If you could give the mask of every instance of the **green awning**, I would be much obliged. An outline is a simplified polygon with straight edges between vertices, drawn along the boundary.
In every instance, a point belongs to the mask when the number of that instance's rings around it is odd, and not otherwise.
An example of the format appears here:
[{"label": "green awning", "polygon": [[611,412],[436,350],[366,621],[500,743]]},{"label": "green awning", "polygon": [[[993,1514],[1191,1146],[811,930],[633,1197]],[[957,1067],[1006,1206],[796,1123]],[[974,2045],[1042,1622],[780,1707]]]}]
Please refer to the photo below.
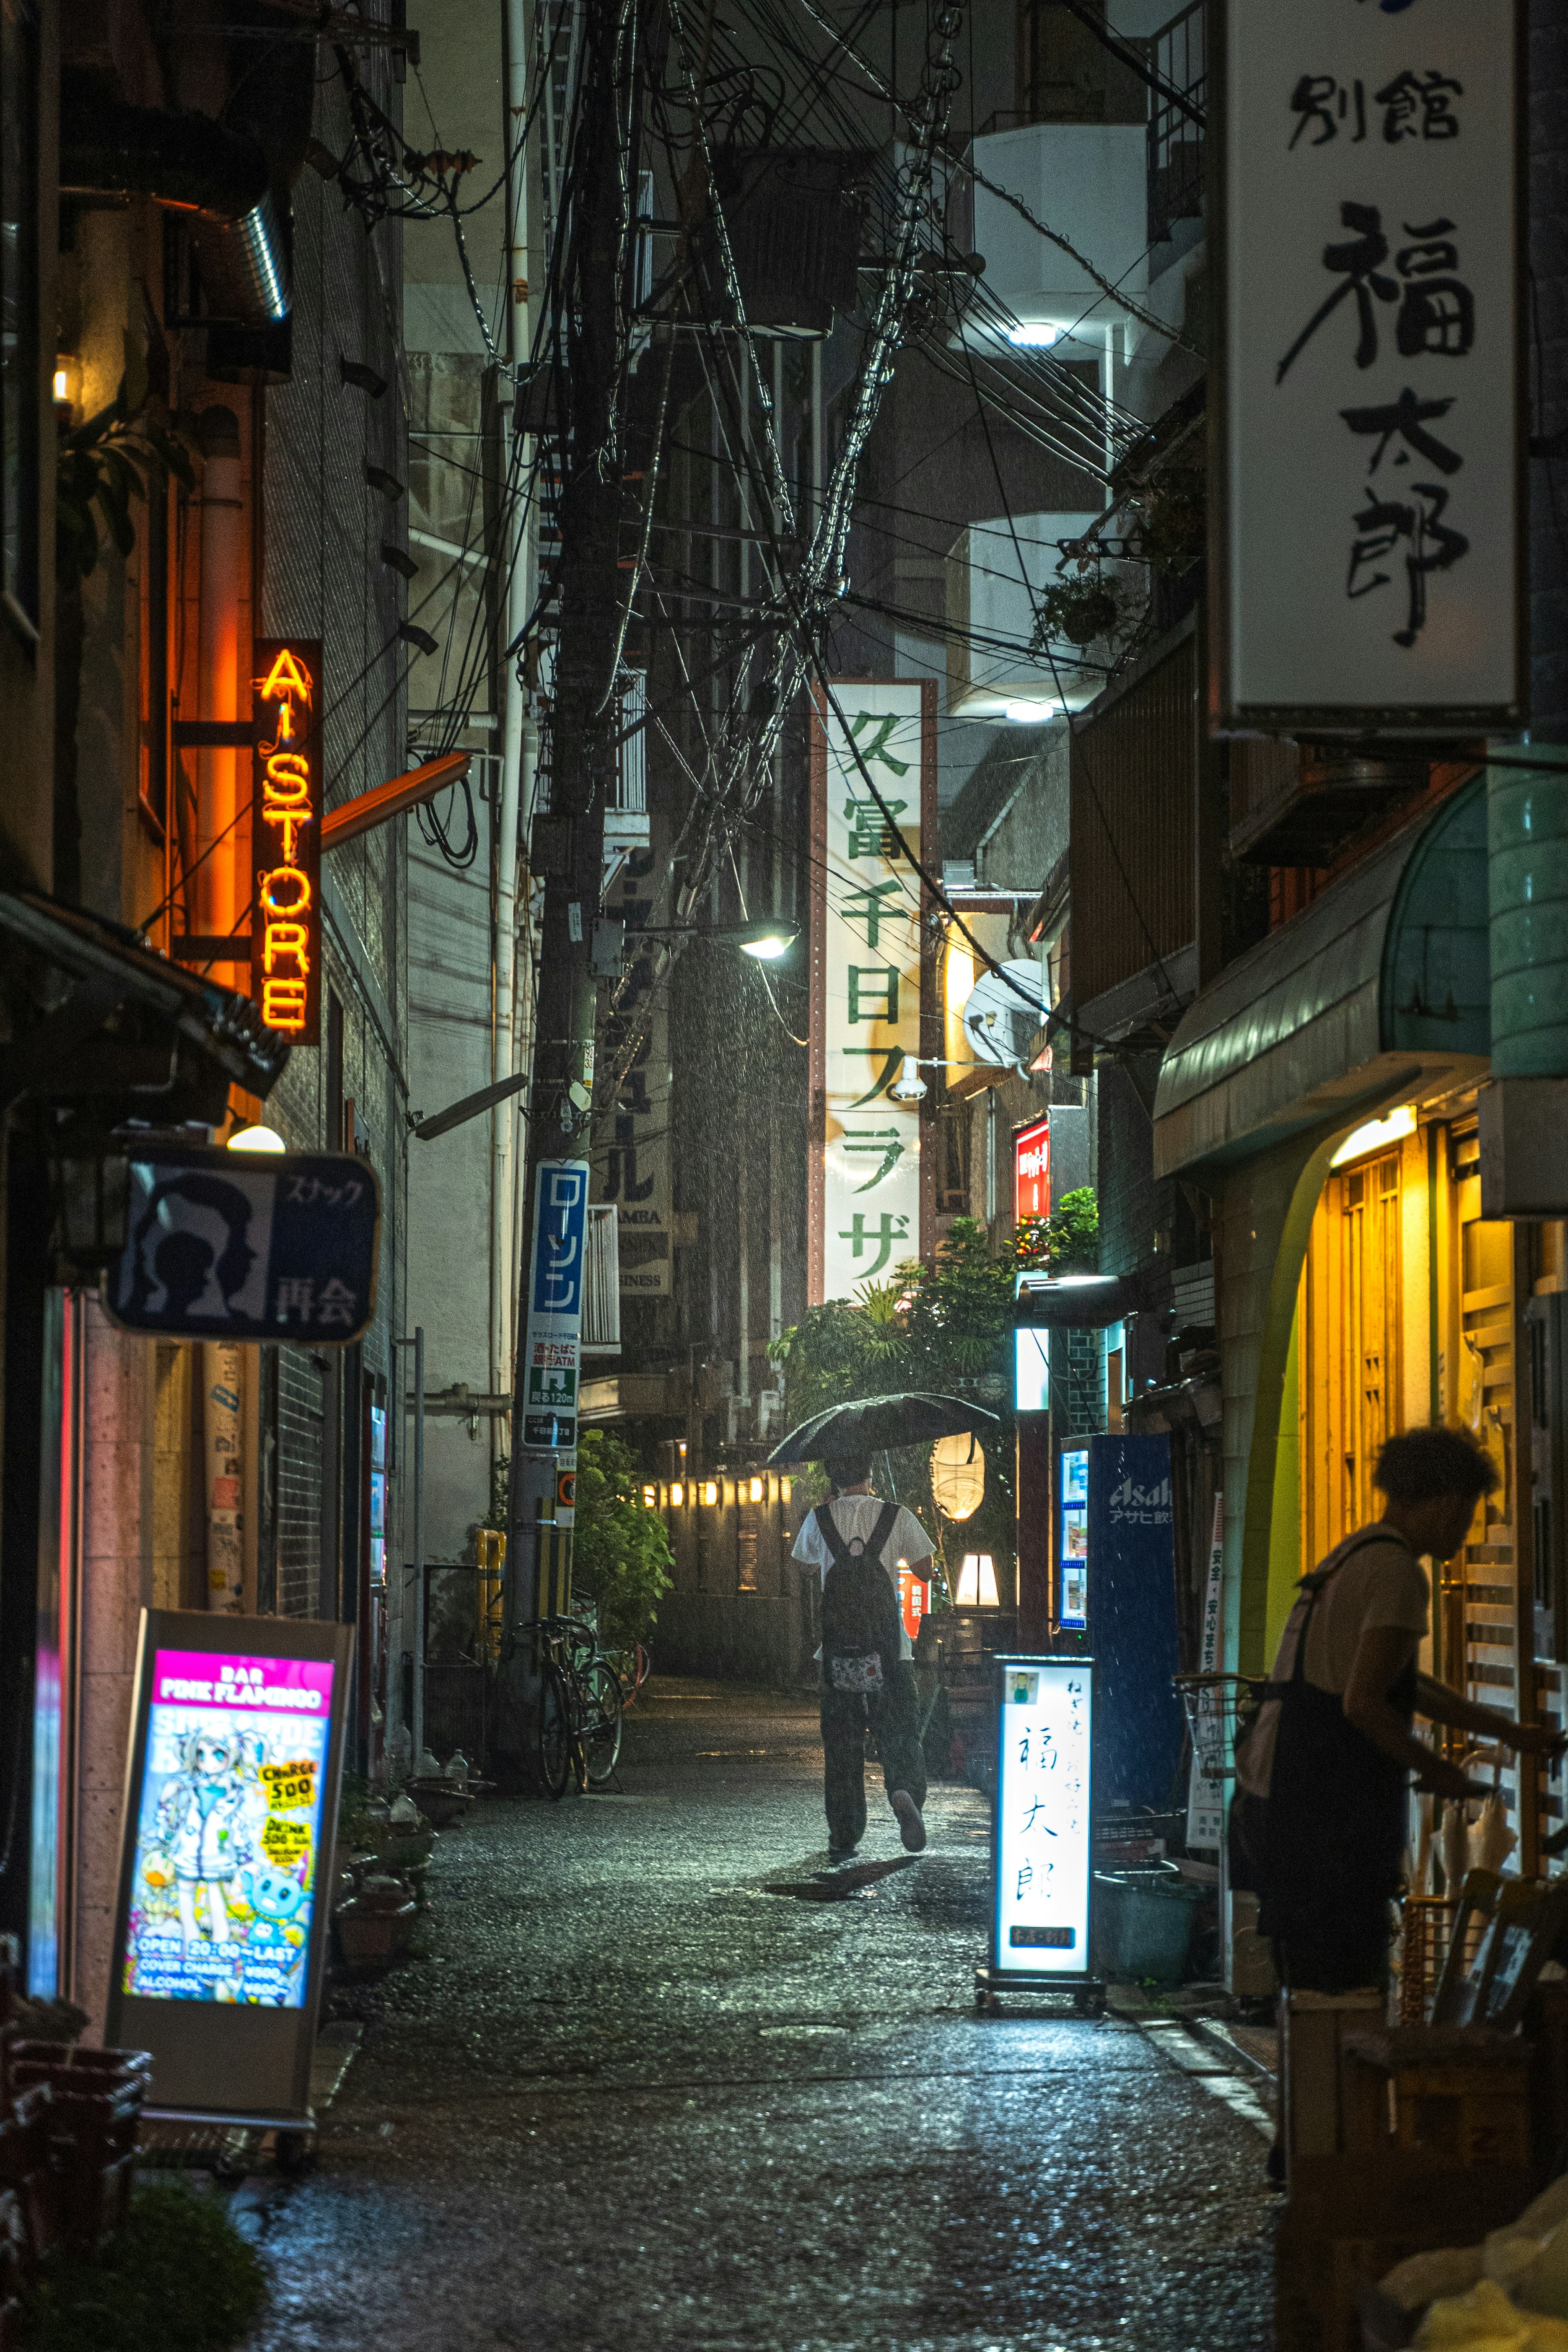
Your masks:
[{"label": "green awning", "polygon": [[1490,984],[1485,782],[1477,776],[1432,814],[1422,814],[1292,919],[1226,969],[1189,1006],[1164,1057],[1155,1105],[1155,1173],[1188,1173],[1241,1160],[1406,1086],[1417,1101],[1486,1076],[1490,1053]]}]

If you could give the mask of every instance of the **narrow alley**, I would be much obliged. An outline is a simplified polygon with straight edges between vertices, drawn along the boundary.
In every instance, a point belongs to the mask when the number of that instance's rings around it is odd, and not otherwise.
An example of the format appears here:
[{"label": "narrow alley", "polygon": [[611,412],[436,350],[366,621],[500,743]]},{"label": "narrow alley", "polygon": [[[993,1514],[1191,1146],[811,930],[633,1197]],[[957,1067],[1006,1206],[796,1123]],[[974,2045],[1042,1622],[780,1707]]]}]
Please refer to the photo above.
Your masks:
[{"label": "narrow alley", "polygon": [[295,2185],[259,2176],[254,2188],[277,2300],[249,2352],[592,2351],[612,2346],[839,2352],[871,2346],[951,2352],[1137,2344],[1140,2352],[1259,2352],[1266,2337],[1274,2204],[1263,2186],[1264,2139],[1124,2019],[1047,2018],[1020,1998],[999,2017],[976,2016],[971,1971],[984,1947],[989,1829],[983,1798],[956,1784],[932,1789],[929,1851],[910,1864],[877,1797],[860,1865],[897,1864],[841,1901],[790,1895],[826,1883],[815,1709],[792,1696],[656,1681],[628,1720],[619,1796],[489,1803],[438,1843],[422,1955],[372,1985],[329,1991],[328,2014],[363,2035],[323,2126],[318,2170]]}]

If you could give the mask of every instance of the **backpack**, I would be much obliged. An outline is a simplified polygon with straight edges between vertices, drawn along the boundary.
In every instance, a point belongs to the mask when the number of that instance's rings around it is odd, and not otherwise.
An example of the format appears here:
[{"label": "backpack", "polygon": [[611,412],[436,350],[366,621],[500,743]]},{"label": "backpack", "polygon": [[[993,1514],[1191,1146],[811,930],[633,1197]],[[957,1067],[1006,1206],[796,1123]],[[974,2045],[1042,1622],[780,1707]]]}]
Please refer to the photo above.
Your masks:
[{"label": "backpack", "polygon": [[881,1558],[897,1517],[897,1505],[884,1503],[869,1540],[846,1542],[835,1526],[825,1504],[815,1514],[818,1529],[831,1557],[821,1596],[824,1677],[834,1688],[854,1692],[882,1691],[885,1685],[884,1664],[900,1654],[901,1619],[896,1596]]}]

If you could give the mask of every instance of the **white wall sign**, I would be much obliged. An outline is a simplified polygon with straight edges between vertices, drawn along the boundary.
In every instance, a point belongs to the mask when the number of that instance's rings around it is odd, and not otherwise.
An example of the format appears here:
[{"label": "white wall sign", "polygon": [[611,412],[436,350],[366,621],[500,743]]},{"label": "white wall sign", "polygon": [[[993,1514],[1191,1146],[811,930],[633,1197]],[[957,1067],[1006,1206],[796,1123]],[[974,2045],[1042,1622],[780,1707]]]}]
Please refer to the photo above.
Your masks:
[{"label": "white wall sign", "polygon": [[[1200,1697],[1190,1771],[1186,1837],[1188,1849],[1218,1850],[1223,1843],[1225,1825],[1225,1779],[1228,1769],[1226,1711],[1218,1693]],[[1206,1675],[1218,1674],[1221,1662],[1224,1549],[1223,1496],[1216,1496],[1197,1670]]]},{"label": "white wall sign", "polygon": [[1516,161],[1518,89],[1514,0],[1230,0],[1225,10],[1222,88],[1224,377],[1213,485],[1218,502],[1214,617],[1222,723],[1284,731],[1315,721],[1340,732],[1379,722],[1413,730],[1509,722],[1521,713],[1524,619],[1521,592],[1520,337]]},{"label": "white wall sign", "polygon": [[[812,835],[821,846],[813,889],[811,983],[812,1086],[821,1095],[812,1172],[810,1303],[850,1296],[866,1281],[880,1280],[921,1249],[921,1106],[892,1092],[905,1074],[913,1078],[921,1051],[921,882],[898,843],[922,856],[922,806],[926,764],[921,684],[842,682],[833,688],[843,720],[831,709],[820,715]],[[872,775],[897,832],[864,781],[861,761]]]},{"label": "white wall sign", "polygon": [[1002,1974],[1082,1976],[1088,1973],[1092,1668],[1087,1659],[998,1659],[1001,1678],[992,1969]]}]

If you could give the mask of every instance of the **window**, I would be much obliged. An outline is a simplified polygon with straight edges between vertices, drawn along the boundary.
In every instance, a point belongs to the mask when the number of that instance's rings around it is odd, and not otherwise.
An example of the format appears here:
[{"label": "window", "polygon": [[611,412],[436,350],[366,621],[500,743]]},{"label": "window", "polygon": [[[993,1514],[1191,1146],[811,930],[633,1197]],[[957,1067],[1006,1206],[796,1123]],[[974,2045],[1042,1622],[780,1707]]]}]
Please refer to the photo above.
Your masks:
[{"label": "window", "polygon": [[0,0],[0,593],[31,635],[36,634],[38,610],[39,400],[37,179],[37,30],[36,0]]}]

